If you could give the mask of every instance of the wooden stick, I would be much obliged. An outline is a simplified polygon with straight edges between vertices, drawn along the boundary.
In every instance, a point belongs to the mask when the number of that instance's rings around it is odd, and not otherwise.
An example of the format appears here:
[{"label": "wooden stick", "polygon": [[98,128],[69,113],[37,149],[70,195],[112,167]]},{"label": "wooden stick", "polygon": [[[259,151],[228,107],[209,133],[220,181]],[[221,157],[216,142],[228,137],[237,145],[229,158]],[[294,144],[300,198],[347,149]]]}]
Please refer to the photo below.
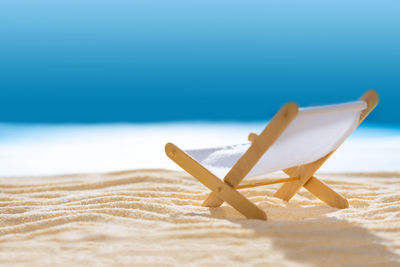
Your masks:
[{"label": "wooden stick", "polygon": [[[298,114],[298,104],[291,102],[283,106],[271,120],[259,136],[258,135],[249,148],[235,164],[224,178],[224,181],[234,187],[236,187],[252,169],[264,154],[280,136]],[[203,206],[212,207],[217,207],[223,204],[223,200],[213,193],[212,192],[203,203]]]},{"label": "wooden stick", "polygon": [[166,154],[170,158],[177,164],[211,190],[221,199],[225,201],[242,214],[249,219],[267,220],[267,217],[264,211],[259,208],[253,203],[228,184],[219,179],[194,159],[174,145],[169,142],[165,147]]},{"label": "wooden stick", "polygon": [[318,179],[314,176],[312,176],[304,185],[305,188],[318,198],[328,205],[339,209],[344,209],[349,207],[349,204],[347,200],[342,196],[338,193],[336,192],[323,182]]},{"label": "wooden stick", "polygon": [[292,177],[288,178],[285,178],[272,180],[266,181],[262,181],[254,183],[245,184],[241,184],[236,187],[236,189],[252,188],[255,187],[267,185],[282,183],[294,181],[299,180],[299,178],[297,177]]}]

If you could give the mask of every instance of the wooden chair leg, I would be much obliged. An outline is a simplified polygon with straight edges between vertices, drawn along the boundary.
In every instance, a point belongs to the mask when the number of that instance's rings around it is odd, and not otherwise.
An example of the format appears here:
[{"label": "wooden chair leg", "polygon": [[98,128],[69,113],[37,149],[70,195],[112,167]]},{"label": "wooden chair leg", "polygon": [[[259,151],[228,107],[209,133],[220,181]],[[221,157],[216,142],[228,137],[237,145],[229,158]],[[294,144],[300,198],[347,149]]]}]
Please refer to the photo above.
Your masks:
[{"label": "wooden chair leg", "polygon": [[[256,186],[266,185],[284,182],[291,181],[295,181],[300,179],[296,177],[297,178],[289,178],[279,179],[275,181],[270,181],[263,183],[264,182],[256,183],[253,185],[249,185],[245,184],[243,185],[239,185],[236,187],[234,188],[239,189],[248,188]],[[202,205],[208,207],[218,207],[223,204],[223,200],[219,198],[218,197],[216,194],[211,193],[208,197],[203,203]]]},{"label": "wooden chair leg", "polygon": [[224,201],[220,198],[219,198],[217,194],[213,192],[211,192],[206,199],[202,204],[202,206],[209,207],[218,207],[222,205]]},{"label": "wooden chair leg", "polygon": [[313,176],[305,183],[304,187],[314,195],[328,205],[339,209],[344,209],[349,207],[349,204],[347,200],[342,196],[338,193],[336,192],[323,182],[314,176]]},{"label": "wooden chair leg", "polygon": [[301,181],[298,181],[288,182],[282,185],[274,195],[274,197],[280,198],[281,199],[285,201],[289,201],[299,190],[308,180],[307,178],[305,182]]},{"label": "wooden chair leg", "polygon": [[289,182],[282,185],[274,195],[274,196],[282,199],[288,201],[299,191],[301,187],[305,185],[308,181],[315,173],[325,162],[330,156],[334,152],[331,152],[322,158],[314,162],[307,164],[283,170],[285,173],[291,177],[297,177],[301,178],[297,181]]},{"label": "wooden chair leg", "polygon": [[177,147],[169,142],[165,148],[166,153],[173,161],[211,190],[219,198],[224,200],[248,219],[255,219],[266,220],[267,217],[264,211],[259,208],[253,203],[228,184],[219,179],[199,163]]},{"label": "wooden chair leg", "polygon": [[286,183],[280,187],[278,191],[273,195],[288,202],[297,192],[303,186],[313,194],[327,204],[333,207],[342,209],[349,207],[348,201],[343,197],[339,194],[330,188],[324,183],[315,177],[314,174],[330,156],[333,152],[329,153],[329,154],[317,161],[312,163],[284,170],[284,172],[290,176],[299,176],[301,180]]}]

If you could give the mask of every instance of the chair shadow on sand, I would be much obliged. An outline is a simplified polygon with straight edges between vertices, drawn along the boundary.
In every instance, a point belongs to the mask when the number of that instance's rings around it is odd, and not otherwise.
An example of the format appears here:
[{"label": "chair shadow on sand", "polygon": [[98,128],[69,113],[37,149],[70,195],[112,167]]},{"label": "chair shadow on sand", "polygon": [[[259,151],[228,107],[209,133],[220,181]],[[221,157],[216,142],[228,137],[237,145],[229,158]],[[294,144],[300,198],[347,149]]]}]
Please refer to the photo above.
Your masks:
[{"label": "chair shadow on sand", "polygon": [[[383,243],[388,242],[383,239],[375,235],[366,229],[353,223],[330,216],[328,215],[338,210],[327,206],[303,207],[299,205],[287,202],[287,206],[268,208],[268,216],[272,219],[268,221],[244,219],[229,206],[225,205],[219,208],[210,208],[210,213],[209,217],[228,220],[244,228],[251,229],[254,234],[254,238],[266,238],[271,241],[273,245],[278,251],[282,251],[287,259],[300,263],[317,266],[364,266],[368,265],[391,266],[400,266],[400,257],[388,249]],[[292,219],[279,218],[284,214],[291,211],[296,211],[297,214],[301,214],[300,218]]]}]

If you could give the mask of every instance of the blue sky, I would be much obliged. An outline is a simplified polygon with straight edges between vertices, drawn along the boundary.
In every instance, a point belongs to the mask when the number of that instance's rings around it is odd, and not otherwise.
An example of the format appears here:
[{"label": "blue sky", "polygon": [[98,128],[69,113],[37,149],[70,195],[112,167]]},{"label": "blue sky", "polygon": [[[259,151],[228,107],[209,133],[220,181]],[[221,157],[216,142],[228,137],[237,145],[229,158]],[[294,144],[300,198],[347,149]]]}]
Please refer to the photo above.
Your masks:
[{"label": "blue sky", "polygon": [[0,122],[64,123],[69,122],[142,122],[195,120],[232,121],[257,121],[269,119],[284,102],[295,101],[302,105],[322,104],[356,99],[369,88],[376,88],[381,96],[381,104],[368,121],[379,124],[400,124],[397,108],[400,95],[400,3],[396,1],[274,1],[180,1],[9,1],[2,1],[0,12]]}]

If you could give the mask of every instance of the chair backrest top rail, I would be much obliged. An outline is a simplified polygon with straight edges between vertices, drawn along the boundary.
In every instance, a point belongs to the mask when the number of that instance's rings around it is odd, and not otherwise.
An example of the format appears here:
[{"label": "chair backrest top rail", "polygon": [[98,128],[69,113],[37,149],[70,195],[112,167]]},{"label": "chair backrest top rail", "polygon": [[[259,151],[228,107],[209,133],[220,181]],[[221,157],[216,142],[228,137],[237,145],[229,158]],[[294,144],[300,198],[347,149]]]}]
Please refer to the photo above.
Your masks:
[{"label": "chair backrest top rail", "polygon": [[317,113],[320,114],[330,113],[337,112],[344,112],[348,111],[357,110],[361,111],[367,108],[367,104],[364,100],[361,100],[357,101],[343,103],[319,106],[303,107],[299,108],[299,115],[313,115]]}]

